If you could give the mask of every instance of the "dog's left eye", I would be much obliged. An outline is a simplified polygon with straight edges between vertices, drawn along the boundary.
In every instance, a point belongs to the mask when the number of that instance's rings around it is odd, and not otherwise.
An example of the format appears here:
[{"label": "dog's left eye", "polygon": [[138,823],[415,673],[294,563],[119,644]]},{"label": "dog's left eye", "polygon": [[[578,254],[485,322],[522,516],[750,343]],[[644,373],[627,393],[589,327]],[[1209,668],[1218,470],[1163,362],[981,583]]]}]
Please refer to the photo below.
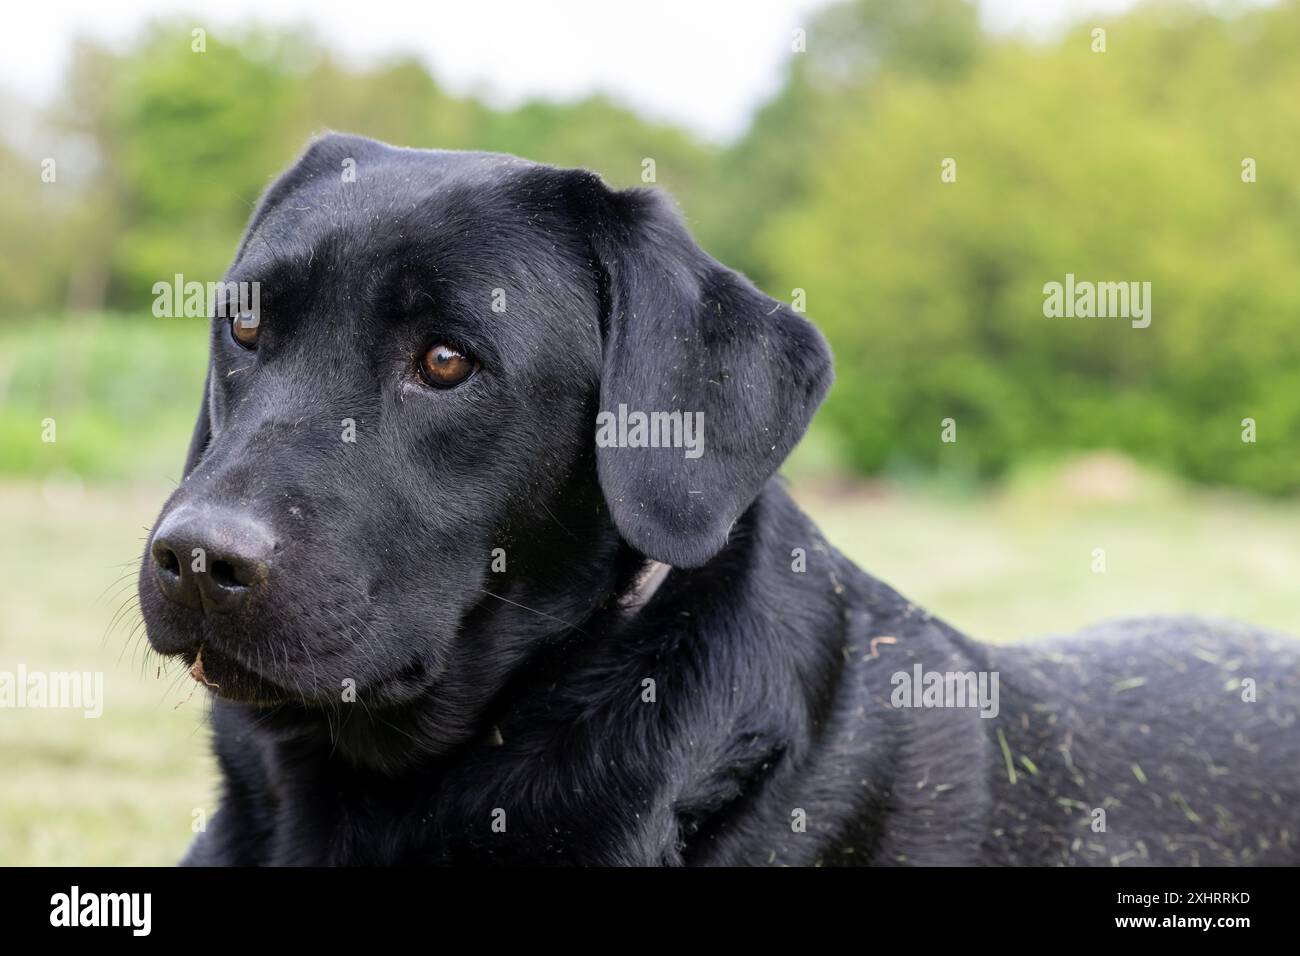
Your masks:
[{"label": "dog's left eye", "polygon": [[231,332],[232,336],[238,344],[247,349],[252,349],[256,347],[260,322],[258,316],[251,312],[242,312],[231,321]]},{"label": "dog's left eye", "polygon": [[444,343],[437,343],[429,348],[422,357],[419,368],[421,376],[427,384],[437,388],[449,388],[460,384],[470,377],[478,368],[478,364],[471,358],[460,351]]}]

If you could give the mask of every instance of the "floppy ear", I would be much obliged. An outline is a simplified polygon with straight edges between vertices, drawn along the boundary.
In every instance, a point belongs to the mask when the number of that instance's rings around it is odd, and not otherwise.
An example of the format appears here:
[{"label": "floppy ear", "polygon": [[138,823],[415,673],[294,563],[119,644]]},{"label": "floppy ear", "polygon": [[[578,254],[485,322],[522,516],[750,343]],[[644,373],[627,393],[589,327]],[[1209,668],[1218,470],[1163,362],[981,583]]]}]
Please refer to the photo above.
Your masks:
[{"label": "floppy ear", "polygon": [[183,469],[182,480],[192,472],[204,454],[210,439],[209,394],[210,370],[205,377],[202,400]]},{"label": "floppy ear", "polygon": [[[625,540],[648,557],[678,567],[698,567],[724,547],[730,530],[803,434],[832,380],[830,351],[820,333],[793,310],[758,291],[747,279],[717,262],[696,245],[668,201],[656,192],[636,189],[611,195],[593,246],[608,276],[608,328],[604,348],[596,452],[600,485],[614,521]],[[678,412],[703,428],[698,447],[636,447],[636,413],[650,414]]]}]

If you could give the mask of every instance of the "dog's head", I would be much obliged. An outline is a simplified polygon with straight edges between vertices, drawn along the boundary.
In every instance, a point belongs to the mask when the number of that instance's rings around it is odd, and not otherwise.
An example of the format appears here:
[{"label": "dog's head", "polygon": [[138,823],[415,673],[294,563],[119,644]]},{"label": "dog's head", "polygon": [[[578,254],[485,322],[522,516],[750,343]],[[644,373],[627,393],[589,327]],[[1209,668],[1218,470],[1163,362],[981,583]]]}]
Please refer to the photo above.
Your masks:
[{"label": "dog's head", "polygon": [[805,429],[830,380],[829,352],[815,328],[698,249],[664,198],[645,190],[613,191],[588,172],[552,168],[501,155],[400,149],[352,136],[330,135],[316,141],[261,199],[215,304],[205,393],[181,485],[164,506],[145,551],[139,591],[150,642],[160,653],[180,656],[222,699],[311,712],[354,699],[371,711],[420,705],[441,747],[458,740],[529,649],[579,623],[611,595],[629,566],[649,558],[682,568],[708,563]]}]

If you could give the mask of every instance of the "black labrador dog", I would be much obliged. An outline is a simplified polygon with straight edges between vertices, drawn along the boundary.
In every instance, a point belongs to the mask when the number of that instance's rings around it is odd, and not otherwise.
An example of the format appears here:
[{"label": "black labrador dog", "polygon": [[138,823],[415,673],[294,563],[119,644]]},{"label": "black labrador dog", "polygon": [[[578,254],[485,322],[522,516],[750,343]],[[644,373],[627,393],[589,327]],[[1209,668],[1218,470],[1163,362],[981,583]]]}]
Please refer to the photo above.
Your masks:
[{"label": "black labrador dog", "polygon": [[139,589],[150,642],[211,689],[223,802],[184,860],[191,864],[1219,864],[1300,861],[1300,644],[1249,627],[1187,619],[1133,621],[1022,648],[973,643],[859,570],[828,544],[773,477],[832,382],[830,352],[810,323],[698,249],[668,202],[652,190],[611,191],[597,176],[493,154],[399,149],[355,136],[325,135],[269,189],[253,215],[215,309],[206,389],[182,484],[166,504],[146,548]]}]

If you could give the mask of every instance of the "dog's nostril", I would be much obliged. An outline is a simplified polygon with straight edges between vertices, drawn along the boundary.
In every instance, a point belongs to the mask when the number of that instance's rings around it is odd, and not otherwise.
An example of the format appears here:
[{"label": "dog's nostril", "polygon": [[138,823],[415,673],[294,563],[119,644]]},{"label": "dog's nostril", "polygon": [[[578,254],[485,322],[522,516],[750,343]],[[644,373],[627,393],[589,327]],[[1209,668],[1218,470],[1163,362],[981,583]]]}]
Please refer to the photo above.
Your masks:
[{"label": "dog's nostril", "polygon": [[178,554],[178,547],[166,538],[160,536],[153,542],[150,552],[154,566],[154,577],[161,592],[170,600],[196,609],[200,608],[200,600],[191,575]]},{"label": "dog's nostril", "polygon": [[180,567],[179,560],[173,551],[163,546],[156,546],[153,550],[153,555],[155,562],[159,568],[168,573],[174,575],[179,575],[180,571]]},{"label": "dog's nostril", "polygon": [[246,587],[253,583],[253,574],[248,568],[244,568],[242,573],[239,567],[224,560],[217,560],[212,563],[209,571],[214,582],[224,588],[233,588]]}]

